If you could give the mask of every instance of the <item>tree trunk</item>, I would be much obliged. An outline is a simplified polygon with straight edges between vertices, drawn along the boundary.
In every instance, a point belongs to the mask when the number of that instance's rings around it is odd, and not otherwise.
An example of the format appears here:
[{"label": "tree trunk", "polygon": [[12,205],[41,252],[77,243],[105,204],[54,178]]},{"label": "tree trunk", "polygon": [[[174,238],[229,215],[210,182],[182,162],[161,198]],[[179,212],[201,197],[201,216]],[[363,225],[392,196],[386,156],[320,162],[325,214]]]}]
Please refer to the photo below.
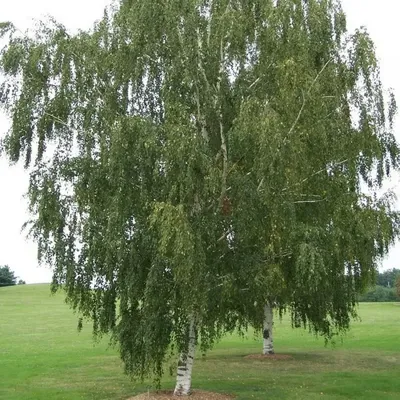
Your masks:
[{"label": "tree trunk", "polygon": [[263,336],[263,354],[265,355],[270,354],[274,354],[273,339],[273,309],[270,304],[266,303],[264,307],[264,313]]},{"label": "tree trunk", "polygon": [[191,318],[189,326],[189,334],[188,347],[186,352],[181,352],[178,363],[176,384],[174,392],[174,396],[189,396],[191,393],[191,386],[192,372],[195,353],[196,347],[196,338],[195,325],[194,318]]}]

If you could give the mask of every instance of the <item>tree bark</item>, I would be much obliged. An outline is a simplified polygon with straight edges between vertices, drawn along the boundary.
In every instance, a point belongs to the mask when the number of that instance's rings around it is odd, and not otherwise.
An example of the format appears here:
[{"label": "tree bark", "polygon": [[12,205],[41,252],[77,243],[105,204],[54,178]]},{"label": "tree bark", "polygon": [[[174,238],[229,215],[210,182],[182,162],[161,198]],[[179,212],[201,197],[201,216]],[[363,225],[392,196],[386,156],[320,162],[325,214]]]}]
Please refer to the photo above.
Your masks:
[{"label": "tree bark", "polygon": [[264,313],[263,336],[263,354],[265,355],[270,354],[274,354],[273,339],[273,309],[270,304],[266,303],[264,307]]},{"label": "tree bark", "polygon": [[191,393],[191,386],[192,372],[195,353],[196,347],[196,341],[195,322],[193,317],[190,321],[189,328],[188,346],[187,351],[181,352],[178,363],[176,384],[174,392],[174,396],[189,396]]}]

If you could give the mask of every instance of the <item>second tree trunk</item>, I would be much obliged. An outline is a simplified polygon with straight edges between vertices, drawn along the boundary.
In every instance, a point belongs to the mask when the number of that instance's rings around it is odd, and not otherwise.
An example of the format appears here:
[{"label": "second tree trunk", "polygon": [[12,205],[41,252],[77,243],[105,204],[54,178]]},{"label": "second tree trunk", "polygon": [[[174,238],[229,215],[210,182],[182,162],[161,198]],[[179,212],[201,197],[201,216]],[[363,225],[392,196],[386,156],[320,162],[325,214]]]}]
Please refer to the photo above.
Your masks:
[{"label": "second tree trunk", "polygon": [[273,339],[273,308],[267,303],[264,307],[264,312],[263,335],[263,354],[265,355],[270,354],[274,354]]}]

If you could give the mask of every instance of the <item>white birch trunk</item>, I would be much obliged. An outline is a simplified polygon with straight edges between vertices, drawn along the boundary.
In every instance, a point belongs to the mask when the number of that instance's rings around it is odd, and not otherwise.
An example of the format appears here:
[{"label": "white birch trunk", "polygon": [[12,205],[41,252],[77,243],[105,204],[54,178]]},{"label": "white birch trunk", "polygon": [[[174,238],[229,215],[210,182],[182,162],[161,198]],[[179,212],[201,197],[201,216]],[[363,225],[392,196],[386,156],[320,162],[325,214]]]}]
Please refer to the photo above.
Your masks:
[{"label": "white birch trunk", "polygon": [[264,307],[264,313],[263,336],[263,354],[266,355],[270,354],[274,354],[273,339],[273,308],[267,303]]},{"label": "white birch trunk", "polygon": [[191,386],[192,372],[195,353],[196,347],[196,340],[195,325],[194,318],[191,318],[189,329],[189,336],[188,347],[187,352],[181,352],[178,363],[176,384],[174,392],[174,396],[189,396],[191,393]]}]

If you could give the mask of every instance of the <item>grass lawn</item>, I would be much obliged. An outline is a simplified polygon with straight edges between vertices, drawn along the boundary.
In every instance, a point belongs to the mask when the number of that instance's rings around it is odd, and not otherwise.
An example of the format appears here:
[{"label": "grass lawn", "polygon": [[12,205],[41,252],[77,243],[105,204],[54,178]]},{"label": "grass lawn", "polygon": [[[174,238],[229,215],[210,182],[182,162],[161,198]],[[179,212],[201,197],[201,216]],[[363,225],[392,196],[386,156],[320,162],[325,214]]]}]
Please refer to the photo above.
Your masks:
[{"label": "grass lawn", "polygon": [[[261,341],[250,336],[244,340],[236,336],[228,336],[203,358],[199,356],[195,361],[193,384],[194,388],[237,394],[237,400],[256,399],[264,400],[271,399],[354,399],[373,400],[400,399],[400,303],[363,303],[360,307],[361,322],[356,322],[342,343],[338,343],[335,348],[325,348],[322,339],[318,340],[301,330],[292,330],[287,321],[276,323],[275,336],[276,352],[293,355],[291,360],[268,360],[244,359],[246,355],[261,352]],[[108,347],[107,340],[95,345],[92,340],[91,329],[88,324],[80,334],[76,330],[77,318],[64,303],[62,294],[51,296],[48,285],[25,285],[0,289],[0,400],[31,400],[124,399],[147,390],[148,385],[132,383],[123,373],[123,369],[115,350]],[[175,380],[167,374],[162,387],[171,389]]]}]

